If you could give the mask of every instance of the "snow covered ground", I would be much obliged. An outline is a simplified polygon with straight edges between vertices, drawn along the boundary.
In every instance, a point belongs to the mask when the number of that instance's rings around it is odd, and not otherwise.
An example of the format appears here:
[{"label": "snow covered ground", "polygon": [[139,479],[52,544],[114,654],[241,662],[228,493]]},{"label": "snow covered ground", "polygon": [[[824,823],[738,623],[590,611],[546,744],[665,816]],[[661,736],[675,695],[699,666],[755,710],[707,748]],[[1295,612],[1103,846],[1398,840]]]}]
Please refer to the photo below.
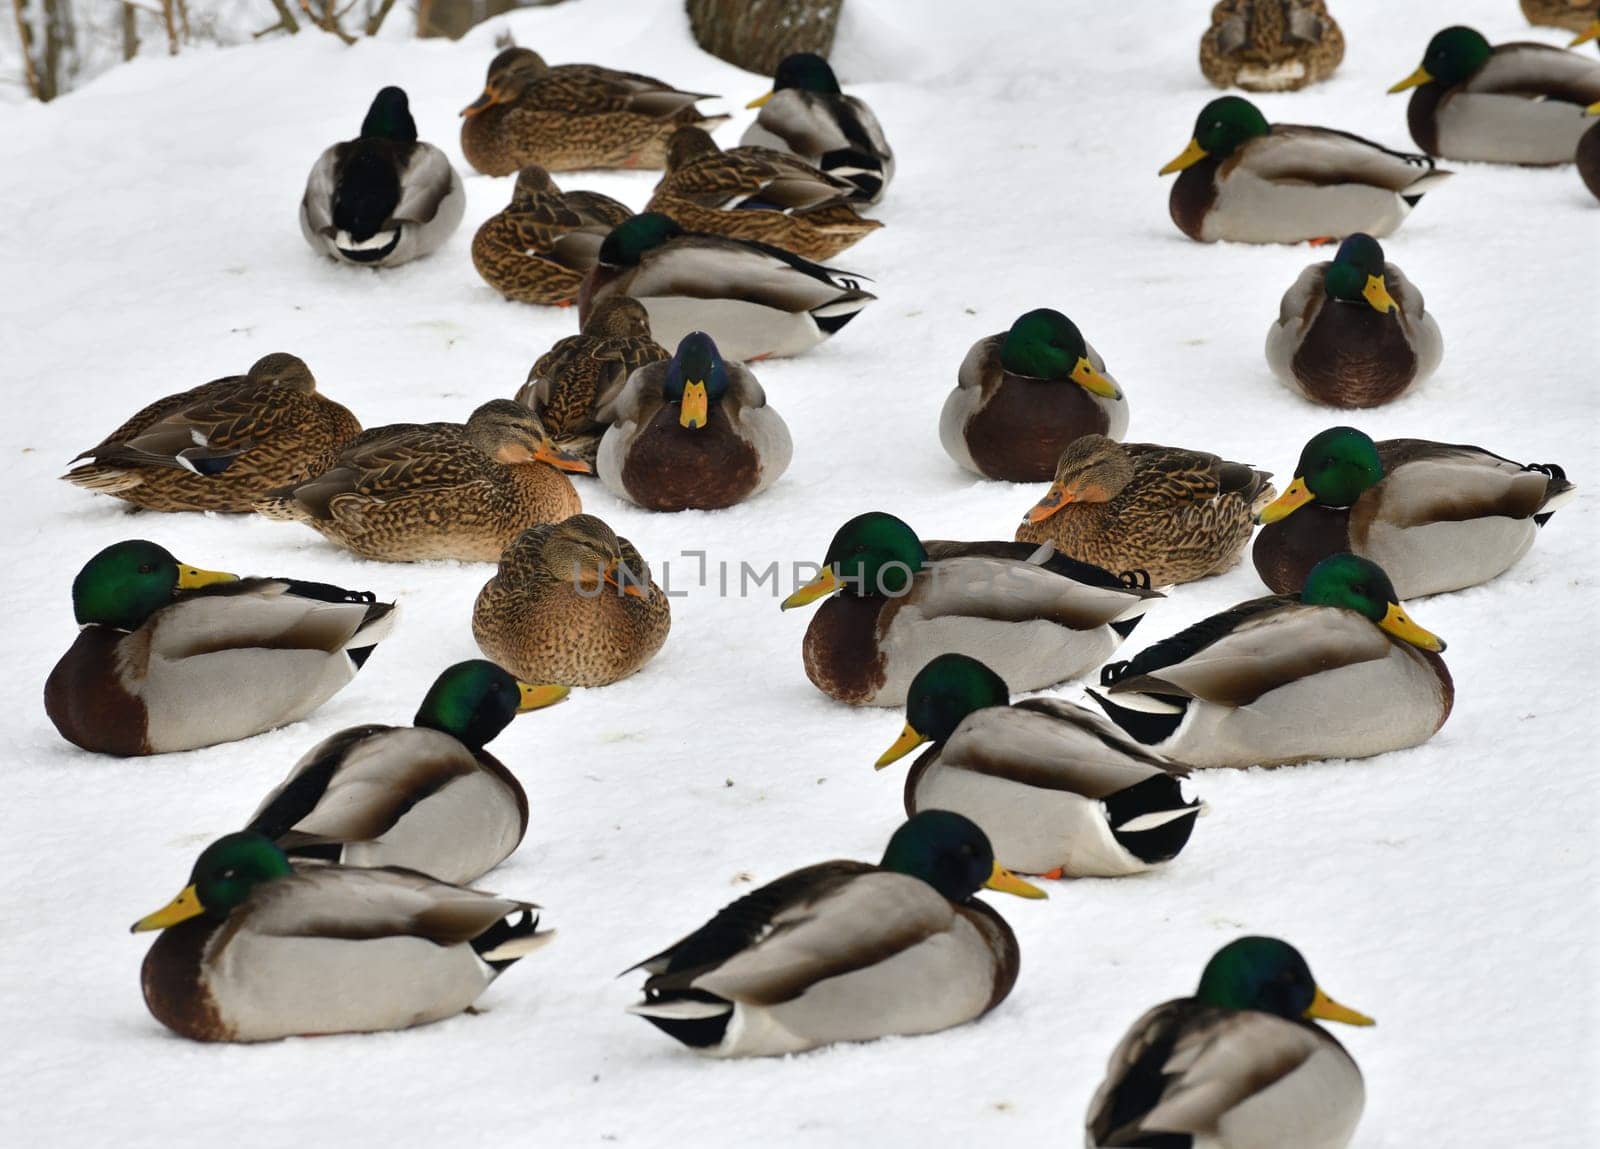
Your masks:
[{"label": "snow covered ground", "polygon": [[[1284,289],[1315,255],[1306,248],[1201,247],[1174,230],[1156,169],[1183,146],[1208,89],[1194,60],[1209,3],[1147,5],[849,0],[834,57],[841,77],[879,112],[901,165],[876,234],[834,263],[872,277],[881,300],[814,354],[757,370],[796,443],[793,469],[766,497],[725,512],[651,516],[586,483],[583,498],[681,589],[668,646],[638,677],[519,720],[492,747],[524,780],[534,808],[527,843],[481,886],[540,901],[561,937],[486,993],[482,1012],[408,1033],[209,1048],[174,1038],[145,1013],[137,973],[148,940],[126,926],[178,890],[198,849],[241,822],[305,747],[353,722],[406,721],[441,666],[476,654],[467,617],[488,565],[363,563],[296,526],[238,517],[138,515],[55,480],[67,461],[143,402],[292,350],[366,423],[460,418],[485,398],[513,395],[533,360],[576,322],[573,313],[507,304],[476,278],[467,255],[472,229],[509,198],[511,180],[469,177],[467,223],[436,257],[380,274],[336,265],[309,252],[294,222],[304,175],[324,145],[353,134],[377,86],[404,84],[423,134],[459,160],[456,112],[478,92],[500,21],[457,44],[384,39],[348,49],[321,35],[134,63],[53,104],[0,110],[0,344],[6,356],[2,476],[9,497],[2,691],[9,719],[0,824],[5,920],[0,979],[8,1131],[22,1144],[667,1145],[1072,1145],[1112,1044],[1146,1006],[1190,991],[1207,956],[1241,932],[1275,933],[1300,945],[1329,992],[1380,1019],[1376,1029],[1339,1032],[1368,1078],[1363,1149],[1596,1145],[1596,794],[1594,755],[1597,207],[1572,171],[1463,166],[1387,244],[1442,324],[1446,362],[1414,396],[1353,420],[1374,434],[1475,442],[1521,461],[1559,461],[1585,490],[1498,583],[1414,605],[1414,618],[1446,638],[1459,696],[1454,717],[1427,746],[1374,759],[1199,777],[1212,811],[1175,865],[1142,878],[1053,884],[1044,904],[990,896],[1021,937],[1024,970],[1013,996],[981,1023],[930,1037],[842,1047],[782,1061],[707,1064],[623,1011],[640,980],[614,976],[762,881],[827,857],[875,858],[900,816],[901,772],[870,769],[901,717],[831,705],[805,681],[798,648],[810,612],[779,613],[773,584],[738,593],[738,567],[819,560],[837,524],[863,509],[889,509],[934,538],[1005,538],[1041,489],[975,481],[947,460],[935,435],[939,408],[967,346],[1033,306],[1054,305],[1075,318],[1129,392],[1133,437],[1208,449],[1288,475],[1307,436],[1346,417],[1305,404],[1269,377],[1261,345]],[[111,541],[142,535],[205,567],[323,579],[401,599],[404,621],[354,684],[306,723],[230,746],[136,762],[90,757],[57,738],[39,702],[44,675],[74,636],[67,585],[84,558]],[[1513,0],[1339,0],[1349,53],[1331,84],[1258,101],[1272,119],[1335,125],[1408,149],[1404,97],[1385,97],[1445,22],[1471,22],[1495,40],[1563,37],[1524,26]],[[511,18],[516,37],[556,62],[600,60],[744,103],[767,85],[696,50],[674,0],[584,0]],[[1128,653],[1261,589],[1250,566],[1176,593],[1140,629]],[[643,205],[655,177],[641,172],[563,178]],[[710,586],[695,586],[693,550],[710,556]],[[734,143],[749,112],[718,134]]]}]

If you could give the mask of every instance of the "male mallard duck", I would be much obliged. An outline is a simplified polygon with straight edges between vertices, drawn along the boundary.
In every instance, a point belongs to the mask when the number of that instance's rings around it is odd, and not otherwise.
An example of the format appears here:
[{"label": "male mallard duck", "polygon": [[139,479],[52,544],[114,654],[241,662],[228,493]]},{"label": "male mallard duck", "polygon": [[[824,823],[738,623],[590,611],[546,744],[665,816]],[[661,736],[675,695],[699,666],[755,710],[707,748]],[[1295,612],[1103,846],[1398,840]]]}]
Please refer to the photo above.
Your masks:
[{"label": "male mallard duck", "polygon": [[1269,473],[1207,453],[1144,443],[1120,444],[1101,435],[1086,435],[1074,441],[1061,456],[1051,488],[1015,531],[1018,542],[1053,543],[1063,553],[1110,570],[1144,571],[1153,586],[1185,582],[1223,572],[1236,564],[1250,538],[1256,514],[1276,495]]},{"label": "male mallard duck", "polygon": [[1342,61],[1345,47],[1341,28],[1328,12],[1324,0],[1219,0],[1211,12],[1211,25],[1200,40],[1200,68],[1207,79],[1218,88],[1235,86],[1252,91],[1274,92],[1299,89],[1327,78]]},{"label": "male mallard duck", "polygon": [[1369,1027],[1373,1020],[1332,1000],[1317,985],[1302,955],[1290,944],[1268,937],[1243,937],[1218,950],[1207,965],[1194,996],[1161,1003],[1137,1020],[1111,1056],[1106,1075],[1091,1103],[1086,1121],[1089,1149],[1129,1146],[1207,1146],[1216,1149],[1260,1149],[1267,1146],[1300,1149],[1342,1149],[1350,1143],[1364,1106],[1362,1073],[1342,1046],[1312,1019]]},{"label": "male mallard duck", "polygon": [[710,336],[694,331],[683,338],[670,361],[651,363],[635,372],[609,405],[614,422],[600,443],[595,473],[615,495],[651,510],[717,509],[732,506],[769,488],[788,467],[793,449],[787,424],[768,405],[761,385],[744,364],[725,362]]},{"label": "male mallard duck", "polygon": [[1406,112],[1412,137],[1428,154],[1448,159],[1531,165],[1551,165],[1572,162],[1580,138],[1588,127],[1583,108],[1600,100],[1600,62],[1571,51],[1539,43],[1517,42],[1493,46],[1476,29],[1456,25],[1438,32],[1429,43],[1423,62],[1415,72],[1389,89],[1391,94],[1415,88]]},{"label": "male mallard duck", "polygon": [[1104,361],[1065,314],[1046,308],[1024,313],[1005,332],[985,337],[973,345],[959,368],[957,386],[945,400],[940,419],[940,439],[947,453],[962,467],[988,478],[1018,482],[1050,480],[1062,453],[1073,440],[1089,432],[1120,438],[1128,425],[1128,405],[1119,386],[1105,371]]},{"label": "male mallard duck", "polygon": [[905,781],[904,802],[909,817],[921,810],[944,809],[968,816],[986,829],[997,859],[1009,869],[1052,877],[1114,877],[1145,871],[1176,856],[1189,839],[1200,804],[1184,800],[1179,781],[1189,770],[1154,755],[1078,704],[1039,697],[1011,705],[1008,685],[983,663],[957,653],[935,657],[917,674],[908,691],[904,732],[875,763],[880,770],[927,742],[933,745],[918,757]]},{"label": "male mallard duck", "polygon": [[[1596,199],[1600,201],[1600,123],[1596,123],[1588,129],[1580,140],[1575,155],[1578,171],[1587,189]],[[1600,101],[1588,108],[1589,116],[1600,115]]]},{"label": "male mallard duck", "polygon": [[768,243],[812,260],[830,259],[884,224],[860,216],[852,202],[858,192],[854,184],[826,174],[796,156],[762,147],[741,147],[723,152],[705,130],[691,126],[677,129],[669,142],[665,171],[645,209],[668,215],[689,231]]},{"label": "male mallard duck", "polygon": [[1593,23],[1600,23],[1600,0],[1521,0],[1521,8],[1527,20],[1532,24],[1562,28],[1580,33]]},{"label": "male mallard duck", "polygon": [[694,105],[710,95],[680,91],[652,77],[585,64],[550,66],[532,49],[513,47],[500,52],[489,65],[484,92],[462,111],[461,147],[471,166],[489,176],[506,176],[532,163],[553,172],[599,168],[660,168],[664,162],[667,139],[677,127],[688,123],[712,127],[728,119],[727,115],[705,116]]},{"label": "male mallard duck", "polygon": [[348,683],[392,627],[394,604],[377,602],[374,594],[285,579],[234,576],[180,564],[167,549],[146,540],[128,540],[103,549],[84,566],[71,585],[78,637],[48,676],[44,698],[46,712],[63,738],[87,750],[119,756],[136,756],[193,749],[246,738],[303,719]]},{"label": "male mallard duck", "polygon": [[1386,262],[1381,246],[1371,236],[1360,233],[1345,238],[1332,261],[1308,265],[1282,298],[1279,318],[1268,332],[1265,357],[1278,378],[1309,400],[1341,407],[1372,407],[1391,401],[1432,374],[1442,358],[1442,338],[1433,316],[1425,311],[1422,294],[1395,264]]},{"label": "male mallard duck", "polygon": [[1325,758],[1358,758],[1417,745],[1431,737],[1446,721],[1453,703],[1453,683],[1441,657],[1445,643],[1409,619],[1385,571],[1369,560],[1342,551],[1323,560],[1312,569],[1298,598],[1272,596],[1251,600],[1202,621],[1146,649],[1129,662],[1109,664],[1101,675],[1107,693],[1089,692],[1111,719],[1139,742],[1195,767],[1271,766]]},{"label": "male mallard duck", "polygon": [[844,95],[827,60],[812,53],[793,53],[779,62],[772,91],[746,106],[762,109],[741,140],[741,146],[758,146],[793,153],[829,175],[849,181],[858,189],[856,198],[863,203],[878,203],[894,174],[894,158],[879,123],[869,107],[857,97]]},{"label": "male mallard duck", "polygon": [[340,731],[313,747],[258,807],[246,828],[268,836],[293,858],[318,858],[356,866],[400,866],[449,882],[472,882],[508,857],[522,840],[528,821],[528,799],[516,776],[484,748],[517,714],[550,705],[567,696],[566,686],[524,684],[491,662],[470,659],[442,672],[424,699],[411,726],[363,725]]},{"label": "male mallard duck", "polygon": [[520,530],[541,522],[558,521],[581,510],[581,499],[561,470],[588,470],[587,465],[556,450],[536,416],[512,400],[495,400],[476,409],[465,424],[404,424],[370,429],[345,446],[306,481],[272,492],[256,508],[271,519],[303,522],[333,542],[367,558],[389,561],[444,559],[493,562]]},{"label": "male mallard duck", "polygon": [[626,206],[609,197],[590,191],[562,192],[543,168],[531,164],[519,171],[509,206],[482,223],[471,244],[472,263],[482,279],[507,299],[532,304],[566,306],[575,303],[584,275],[594,267],[600,245],[612,228],[633,214]]},{"label": "male mallard duck", "polygon": [[403,89],[387,86],[377,94],[364,120],[358,138],[329,147],[322,154],[309,175],[299,214],[301,228],[307,242],[316,250],[342,261],[368,266],[395,266],[437,250],[461,223],[466,199],[459,177],[440,148],[420,141]]},{"label": "male mallard duck", "polygon": [[1539,527],[1576,492],[1561,467],[1553,464],[1522,465],[1477,447],[1408,439],[1375,441],[1353,427],[1334,427],[1313,437],[1302,450],[1293,480],[1282,496],[1263,510],[1252,557],[1263,580],[1276,594],[1298,594],[1311,568],[1332,553],[1350,550],[1383,567],[1402,600],[1464,588],[1498,577],[1528,553]]},{"label": "male mallard duck", "polygon": [[641,303],[626,296],[611,296],[591,308],[580,334],[561,339],[536,361],[515,400],[533,411],[545,427],[557,449],[593,465],[601,438],[611,422],[609,398],[615,396],[635,370],[671,357],[651,336],[649,316]]},{"label": "male mallard duck", "polygon": [[792,253],[755,242],[687,233],[670,217],[648,211],[620,224],[602,243],[598,266],[586,278],[580,298],[580,322],[600,300],[617,295],[631,296],[645,305],[656,341],[672,347],[691,331],[706,330],[728,357],[743,361],[802,353],[836,333],[876,297],[860,288],[854,276],[810,262]]},{"label": "male mallard duck", "polygon": [[112,495],[149,510],[248,512],[263,493],[304,477],[315,460],[361,432],[360,424],[348,409],[318,393],[315,380],[303,361],[292,355],[277,352],[259,359],[245,375],[222,378],[159,400],[140,410],[100,443],[72,460],[91,460],[61,477],[85,489]]},{"label": "male mallard duck", "polygon": [[506,550],[495,573],[476,598],[472,621],[473,634],[484,655],[526,680],[581,686],[604,686],[634,674],[660,650],[670,629],[670,606],[666,594],[651,579],[649,569],[636,549],[597,517],[581,514],[522,532]]},{"label": "male mallard duck", "polygon": [[982,887],[1036,899],[1046,894],[1002,868],[981,828],[959,814],[934,809],[916,815],[895,831],[878,865],[840,859],[795,870],[731,904],[690,935],[633,968],[648,971],[642,1002],[628,1009],[699,1053],[721,1057],[773,1056],[799,1052],[834,1043],[930,1033],[974,1021],[1002,1003],[1015,983],[1021,959],[1014,933],[999,914],[973,896]]},{"label": "male mallard duck", "polygon": [[144,959],[140,978],[147,1007],[158,1021],[182,1036],[201,1041],[257,1042],[298,1036],[402,1029],[443,1019],[466,1010],[499,974],[550,939],[552,931],[538,932],[533,904],[448,884],[407,869],[316,865],[297,870],[272,840],[252,831],[221,837],[198,856],[186,887],[170,904],[134,923],[133,931],[163,930]]},{"label": "male mallard duck", "polygon": [[783,600],[782,609],[803,606],[830,594],[807,629],[802,649],[807,676],[826,696],[854,705],[900,706],[911,682],[931,658],[950,652],[964,653],[993,667],[1019,690],[1035,690],[1085,673],[1116,649],[1160,596],[1130,574],[1120,576],[1054,552],[1054,548],[1015,543],[921,540],[907,523],[884,512],[869,512],[847,521],[832,538],[820,576]]},{"label": "male mallard duck", "polygon": [[1362,233],[1383,237],[1394,231],[1424,194],[1454,173],[1437,169],[1429,156],[1396,152],[1349,133],[1317,127],[1269,123],[1258,109],[1243,97],[1227,96],[1211,101],[1197,117],[1193,138],[1185,150],[1161,169],[1161,175],[1180,172],[1169,197],[1169,211],[1176,226],[1191,238],[1205,242],[1290,243]]}]

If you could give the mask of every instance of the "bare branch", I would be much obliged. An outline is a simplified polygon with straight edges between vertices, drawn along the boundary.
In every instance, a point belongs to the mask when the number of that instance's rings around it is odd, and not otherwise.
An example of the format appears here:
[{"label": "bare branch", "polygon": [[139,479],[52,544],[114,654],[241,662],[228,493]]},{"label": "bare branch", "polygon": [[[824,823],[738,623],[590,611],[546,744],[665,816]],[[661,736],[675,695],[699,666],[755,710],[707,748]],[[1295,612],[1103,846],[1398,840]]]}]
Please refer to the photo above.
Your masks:
[{"label": "bare branch", "polygon": [[376,36],[394,5],[396,0],[381,0],[380,6],[371,15],[367,21],[364,30],[368,37]]}]

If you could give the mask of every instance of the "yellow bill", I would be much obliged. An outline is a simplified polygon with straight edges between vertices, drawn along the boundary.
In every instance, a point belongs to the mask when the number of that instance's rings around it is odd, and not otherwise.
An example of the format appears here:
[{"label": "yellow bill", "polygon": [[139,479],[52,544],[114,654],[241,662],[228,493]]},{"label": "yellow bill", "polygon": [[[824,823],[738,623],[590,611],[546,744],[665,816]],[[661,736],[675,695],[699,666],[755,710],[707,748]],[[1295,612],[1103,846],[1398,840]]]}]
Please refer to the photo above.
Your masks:
[{"label": "yellow bill", "polygon": [[784,610],[807,605],[836,591],[840,585],[840,581],[832,566],[824,569],[817,578],[797,589],[780,604],[780,609]]},{"label": "yellow bill", "polygon": [[1194,165],[1207,157],[1209,153],[1195,139],[1191,139],[1185,149],[1176,157],[1163,166],[1158,174],[1163,176],[1184,170]]},{"label": "yellow bill", "polygon": [[569,695],[570,687],[557,684],[547,684],[537,685],[518,681],[520,696],[518,712],[522,713],[547,707],[561,701]]},{"label": "yellow bill", "polygon": [[875,769],[882,769],[903,757],[929,740],[907,721],[900,736],[875,762]]},{"label": "yellow bill", "polygon": [[1600,116],[1600,102],[1596,102],[1585,109],[1586,115],[1593,116]]},{"label": "yellow bill", "polygon": [[[1575,47],[1600,38],[1600,18],[1592,22],[1576,37],[1570,42],[1569,47]],[[1593,109],[1590,114],[1594,114]]]},{"label": "yellow bill", "polygon": [[762,107],[776,95],[776,90],[768,92],[746,104],[746,109],[753,109]]},{"label": "yellow bill", "polygon": [[138,920],[131,928],[131,932],[142,932],[167,928],[200,915],[205,911],[201,904],[194,886],[190,885],[184,888],[176,898],[162,908]]},{"label": "yellow bill", "polygon": [[1062,506],[1073,501],[1073,495],[1061,482],[1054,482],[1044,497],[1029,510],[1026,517],[1029,523],[1038,523],[1047,520],[1060,510]]},{"label": "yellow bill", "polygon": [[1394,94],[1432,82],[1434,78],[1424,67],[1419,66],[1413,73],[1403,80],[1395,84],[1388,89],[1388,94]]},{"label": "yellow bill", "polygon": [[1071,379],[1094,395],[1115,399],[1120,398],[1121,394],[1116,385],[1094,368],[1087,357],[1080,357],[1072,370]]},{"label": "yellow bill", "polygon": [[703,428],[708,422],[708,395],[705,382],[686,382],[680,405],[680,425],[689,429]]},{"label": "yellow bill", "polygon": [[1369,275],[1362,294],[1372,308],[1382,313],[1398,310],[1398,306],[1388,292],[1384,278],[1380,275]]},{"label": "yellow bill", "polygon": [[1371,1026],[1376,1024],[1374,1019],[1340,1004],[1329,997],[1321,988],[1317,986],[1313,1002],[1303,1014],[1307,1018],[1334,1021],[1357,1026]]},{"label": "yellow bill", "polygon": [[1399,604],[1389,603],[1386,615],[1379,623],[1380,627],[1388,633],[1418,648],[1434,652],[1443,652],[1446,648],[1446,643],[1435,635],[1414,623]]},{"label": "yellow bill", "polygon": [[239,576],[231,573],[210,570],[179,564],[178,587],[184,589],[194,589],[226,582],[237,581]]},{"label": "yellow bill", "polygon": [[985,884],[985,888],[1030,899],[1045,899],[1049,896],[1044,890],[1018,877],[1004,867],[998,861],[994,863],[991,875]]},{"label": "yellow bill", "polygon": [[1296,477],[1281,495],[1261,510],[1257,517],[1257,522],[1264,525],[1276,522],[1286,517],[1300,507],[1313,501],[1315,497],[1307,486],[1303,477]]}]

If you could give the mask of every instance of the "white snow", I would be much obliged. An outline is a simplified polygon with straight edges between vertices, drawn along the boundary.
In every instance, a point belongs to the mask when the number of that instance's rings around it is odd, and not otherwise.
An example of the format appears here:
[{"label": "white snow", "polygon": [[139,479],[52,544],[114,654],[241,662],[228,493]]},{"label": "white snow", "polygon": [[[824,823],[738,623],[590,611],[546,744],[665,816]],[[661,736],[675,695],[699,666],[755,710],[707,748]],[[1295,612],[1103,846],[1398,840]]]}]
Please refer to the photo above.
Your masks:
[{"label": "white snow", "polygon": [[[347,724],[407,720],[439,668],[475,654],[467,617],[488,565],[364,563],[295,526],[242,517],[136,514],[55,480],[68,460],[141,404],[289,349],[367,423],[460,418],[482,400],[514,394],[536,356],[575,327],[574,313],[505,303],[476,278],[466,253],[473,228],[509,199],[511,180],[469,177],[467,223],[436,256],[380,273],[333,264],[302,243],[294,218],[306,171],[325,145],[353,134],[379,85],[405,85],[423,135],[460,162],[457,111],[478,93],[500,21],[456,44],[388,38],[351,48],[311,35],[121,66],[54,104],[0,109],[0,342],[7,358],[3,477],[9,496],[3,698],[10,719],[0,816],[6,918],[0,972],[7,1140],[36,1145],[1012,1145],[1073,1144],[1110,1048],[1149,1004],[1190,992],[1208,955],[1241,932],[1276,933],[1301,947],[1329,993],[1380,1019],[1375,1030],[1338,1030],[1367,1075],[1362,1149],[1596,1145],[1595,558],[1596,207],[1573,171],[1462,166],[1385,245],[1437,313],[1447,350],[1438,376],[1394,406],[1355,416],[1312,407],[1272,380],[1261,347],[1281,295],[1315,251],[1194,245],[1170,224],[1159,166],[1181,149],[1210,90],[1194,60],[1209,5],[849,0],[834,55],[841,77],[879,113],[900,163],[881,231],[833,263],[871,277],[881,300],[814,354],[757,368],[796,440],[793,468],[766,496],[726,512],[649,515],[584,482],[583,497],[681,590],[667,647],[638,677],[520,719],[491,747],[526,783],[534,813],[523,849],[480,885],[540,902],[560,936],[489,989],[480,1014],[390,1035],[202,1048],[168,1034],[143,1008],[137,970],[148,942],[126,926],[176,892],[203,845],[238,825],[306,747]],[[811,612],[778,613],[792,563],[818,561],[838,523],[867,508],[895,511],[929,537],[1006,538],[1040,490],[972,480],[941,452],[937,414],[969,344],[1044,304],[1074,317],[1128,391],[1134,438],[1204,448],[1289,475],[1305,438],[1329,425],[1479,444],[1522,461],[1558,461],[1585,490],[1497,583],[1415,604],[1415,619],[1446,638],[1459,701],[1441,734],[1413,752],[1263,772],[1208,772],[1195,785],[1213,809],[1173,866],[1142,878],[1053,884],[1044,904],[990,895],[1021,937],[1024,970],[1012,997],[979,1025],[774,1061],[708,1064],[625,1012],[641,978],[614,976],[759,883],[828,857],[875,859],[901,815],[902,770],[872,771],[901,717],[830,704],[803,677],[799,643]],[[67,586],[82,561],[110,541],[143,535],[206,567],[324,579],[401,599],[403,622],[354,683],[307,722],[239,744],[133,762],[91,757],[59,740],[40,706],[43,677],[74,636]],[[1339,0],[1349,53],[1330,84],[1258,100],[1271,119],[1336,125],[1409,150],[1403,97],[1385,97],[1445,21],[1471,22],[1495,40],[1565,38],[1525,26],[1512,0],[1426,4]],[[745,103],[767,85],[696,50],[675,0],[585,0],[513,16],[508,26],[553,62],[602,61]],[[1122,656],[1261,589],[1249,563],[1153,610]],[[653,174],[560,176],[642,206]],[[739,594],[739,566],[775,563],[783,579]],[[692,550],[709,555],[710,586],[694,586]],[[718,133],[735,142],[749,112]]]}]

